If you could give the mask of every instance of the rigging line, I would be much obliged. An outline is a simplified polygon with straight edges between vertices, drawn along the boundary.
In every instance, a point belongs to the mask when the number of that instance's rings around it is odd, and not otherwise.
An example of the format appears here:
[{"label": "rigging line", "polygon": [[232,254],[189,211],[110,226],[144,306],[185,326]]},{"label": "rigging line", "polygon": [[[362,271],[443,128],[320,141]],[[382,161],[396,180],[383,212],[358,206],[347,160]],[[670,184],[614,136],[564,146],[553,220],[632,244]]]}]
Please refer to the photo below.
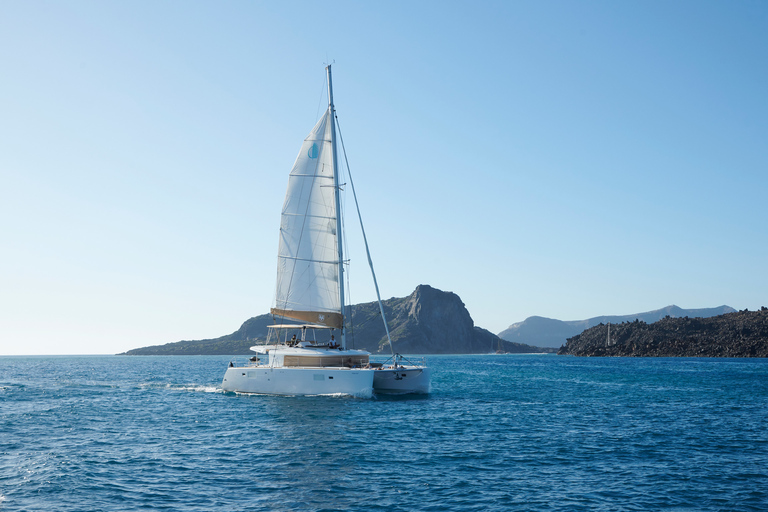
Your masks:
[{"label": "rigging line", "polygon": [[[355,349],[355,337],[353,319],[353,311],[351,287],[351,272],[352,267],[348,259],[346,263],[345,277],[347,300],[349,315],[348,314],[351,337],[351,347]],[[343,241],[345,254],[349,255],[348,240],[345,221],[346,221],[346,214],[341,215]],[[339,191],[342,204],[341,208],[342,212],[346,212],[346,190],[344,187],[347,183],[339,184]],[[345,164],[344,169],[348,178],[349,172],[348,163],[345,157]],[[334,113],[335,118],[338,122],[338,118]]]},{"label": "rigging line", "polygon": [[356,325],[358,329],[361,329],[367,325],[371,322],[380,318],[380,312],[374,312],[368,319]]},{"label": "rigging line", "polygon": [[339,132],[339,137],[341,142],[348,175],[359,220],[367,256],[373,279],[379,305],[389,344],[392,354],[394,354],[394,350],[392,344],[389,329],[387,322],[386,317],[381,299],[376,277],[364,228],[358,201],[357,200],[355,189],[351,174],[339,121],[337,116],[332,112],[336,120],[336,125]]},{"label": "rigging line", "polygon": [[288,260],[308,262],[312,263],[329,264],[338,264],[338,261],[328,260],[322,260],[303,258],[282,255],[278,255],[278,258],[283,258]]},{"label": "rigging line", "polygon": [[[337,167],[339,203],[339,211],[335,213],[340,220],[341,226],[341,231],[338,235],[341,239],[343,246],[343,254],[350,255],[346,233],[346,227],[345,223],[346,217],[345,213],[346,209],[346,196],[344,186],[341,182],[343,177],[342,173],[343,167],[340,163]],[[353,332],[352,315],[352,308],[350,270],[349,260],[346,260],[342,263],[345,265],[343,274],[340,278],[344,280],[345,285],[344,289],[345,293],[345,309],[342,313],[344,320],[344,325],[349,324],[348,335],[351,333],[351,348],[355,349],[355,341]],[[338,119],[335,115],[334,109],[334,116],[337,121]]]},{"label": "rigging line", "polygon": [[[348,334],[351,338],[351,348],[355,349],[355,326],[353,316],[353,308],[351,296],[351,265],[349,265],[349,261],[347,261],[347,268],[344,274],[346,281],[347,307],[349,308],[349,315],[344,317],[348,319],[349,328],[348,329]],[[347,239],[344,235],[343,241],[345,248],[345,254],[350,254],[347,245]],[[343,225],[346,216],[341,216]],[[342,229],[343,233],[346,233],[345,228]]]},{"label": "rigging line", "polygon": [[328,176],[312,174],[300,174],[296,173],[298,174],[293,174],[293,176],[298,177],[302,177],[321,178],[332,179],[333,177],[332,176]]},{"label": "rigging line", "polygon": [[326,82],[325,78],[323,78],[323,82],[321,87],[320,96],[320,100],[319,98],[315,119],[316,123],[319,118],[319,112],[323,102],[324,93],[325,93]]},{"label": "rigging line", "polygon": [[[283,309],[287,311],[306,311],[306,309],[301,309],[302,304],[299,302],[290,302],[286,296]],[[336,311],[332,309],[324,308],[316,306],[314,304],[310,306],[310,310],[317,310],[324,311],[330,313],[335,313]],[[311,286],[317,283],[318,277],[316,276],[308,282]],[[332,296],[331,290],[326,289],[327,296]],[[290,309],[292,304],[299,306],[295,309]],[[301,275],[302,277],[307,273],[302,271]],[[324,273],[323,277],[327,277]],[[306,307],[306,303],[304,306]]]},{"label": "rigging line", "polygon": [[[306,215],[306,217],[311,218],[329,220],[335,220],[335,217],[331,217],[318,215]],[[282,214],[288,217],[293,216],[300,216],[303,214],[297,213],[284,213]]]}]

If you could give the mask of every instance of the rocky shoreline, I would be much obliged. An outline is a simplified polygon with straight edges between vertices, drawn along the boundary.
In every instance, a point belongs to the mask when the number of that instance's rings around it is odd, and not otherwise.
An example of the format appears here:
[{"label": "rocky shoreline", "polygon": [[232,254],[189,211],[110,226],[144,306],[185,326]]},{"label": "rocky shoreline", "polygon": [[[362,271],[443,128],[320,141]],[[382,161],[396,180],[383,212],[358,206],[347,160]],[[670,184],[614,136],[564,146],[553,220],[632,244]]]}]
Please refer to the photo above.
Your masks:
[{"label": "rocky shoreline", "polygon": [[666,317],[652,324],[638,321],[615,324],[601,324],[585,330],[580,334],[568,339],[565,345],[560,348],[557,355],[568,355],[594,357],[768,357],[768,308],[763,307],[758,311],[751,312],[746,310],[707,318],[676,318]]}]

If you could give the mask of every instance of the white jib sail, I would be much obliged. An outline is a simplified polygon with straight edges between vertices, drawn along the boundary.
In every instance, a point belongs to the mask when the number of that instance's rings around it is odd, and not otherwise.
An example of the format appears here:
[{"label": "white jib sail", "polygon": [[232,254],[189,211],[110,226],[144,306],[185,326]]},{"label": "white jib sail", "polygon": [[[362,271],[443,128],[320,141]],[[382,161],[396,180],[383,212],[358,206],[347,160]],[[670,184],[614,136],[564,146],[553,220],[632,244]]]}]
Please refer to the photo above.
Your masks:
[{"label": "white jib sail", "polygon": [[290,174],[281,220],[277,278],[276,304],[272,314],[340,328],[342,320],[339,299],[338,254],[331,140],[330,108],[316,125],[303,144]]}]

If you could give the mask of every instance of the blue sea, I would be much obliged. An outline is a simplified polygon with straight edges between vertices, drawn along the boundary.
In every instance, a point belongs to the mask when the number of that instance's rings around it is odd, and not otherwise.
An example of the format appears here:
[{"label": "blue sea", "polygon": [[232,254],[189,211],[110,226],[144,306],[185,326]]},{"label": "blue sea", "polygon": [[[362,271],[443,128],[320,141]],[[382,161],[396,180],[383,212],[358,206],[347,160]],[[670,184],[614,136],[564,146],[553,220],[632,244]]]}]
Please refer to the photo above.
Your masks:
[{"label": "blue sea", "polygon": [[372,511],[467,511],[768,510],[768,359],[583,358],[533,355],[487,355],[483,356],[430,356],[433,392],[429,396],[372,398],[247,396],[220,392],[219,385],[229,358],[214,356],[165,357],[107,356],[0,357],[0,511],[299,511],[349,510]]}]

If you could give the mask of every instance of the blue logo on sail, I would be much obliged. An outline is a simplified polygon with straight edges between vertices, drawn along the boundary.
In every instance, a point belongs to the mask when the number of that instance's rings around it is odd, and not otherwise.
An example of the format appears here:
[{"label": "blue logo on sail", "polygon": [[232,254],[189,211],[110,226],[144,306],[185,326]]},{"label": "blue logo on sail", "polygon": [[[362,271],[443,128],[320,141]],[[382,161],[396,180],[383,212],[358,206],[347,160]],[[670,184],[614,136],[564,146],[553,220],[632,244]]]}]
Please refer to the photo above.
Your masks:
[{"label": "blue logo on sail", "polygon": [[309,158],[313,159],[317,158],[319,152],[317,144],[313,144],[308,151],[308,154]]}]

